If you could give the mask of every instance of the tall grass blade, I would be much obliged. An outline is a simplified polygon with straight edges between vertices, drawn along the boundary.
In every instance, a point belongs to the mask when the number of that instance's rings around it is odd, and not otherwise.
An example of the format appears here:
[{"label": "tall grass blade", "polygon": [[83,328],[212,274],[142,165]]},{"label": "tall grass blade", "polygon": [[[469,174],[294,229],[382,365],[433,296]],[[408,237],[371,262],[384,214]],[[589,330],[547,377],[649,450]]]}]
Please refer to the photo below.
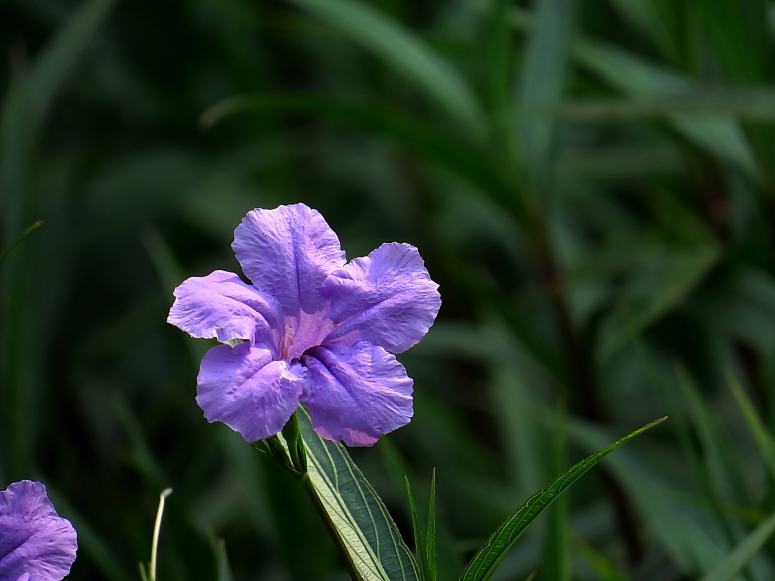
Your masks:
[{"label": "tall grass blade", "polygon": [[427,520],[427,529],[425,547],[425,560],[427,567],[427,577],[428,581],[436,581],[437,577],[436,520],[436,469],[434,468],[432,473],[429,500],[429,506]]},{"label": "tall grass blade", "polygon": [[753,436],[760,453],[770,474],[770,478],[775,482],[775,440],[760,418],[753,404],[744,390],[732,373],[730,372],[727,379],[729,386],[741,412]]},{"label": "tall grass blade", "polygon": [[525,169],[536,188],[547,179],[549,160],[554,139],[554,129],[556,118],[551,111],[559,104],[566,76],[568,53],[574,18],[574,0],[540,0],[537,5],[534,24],[529,33],[525,57],[518,91],[520,136],[525,158]]},{"label": "tall grass blade", "polygon": [[718,566],[702,578],[702,581],[733,581],[756,555],[775,531],[775,513],[741,542],[720,562]]}]

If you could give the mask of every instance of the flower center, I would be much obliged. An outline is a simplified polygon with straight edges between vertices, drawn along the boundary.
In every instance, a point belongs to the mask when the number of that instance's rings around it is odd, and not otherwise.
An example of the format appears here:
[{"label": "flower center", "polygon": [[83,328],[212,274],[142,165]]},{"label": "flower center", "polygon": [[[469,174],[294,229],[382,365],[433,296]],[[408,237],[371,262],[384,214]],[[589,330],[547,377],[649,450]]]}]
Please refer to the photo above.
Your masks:
[{"label": "flower center", "polygon": [[326,317],[324,311],[311,314],[301,311],[297,317],[285,317],[283,332],[279,342],[279,358],[289,361],[300,358],[305,351],[322,343],[325,338],[335,327],[334,323]]}]

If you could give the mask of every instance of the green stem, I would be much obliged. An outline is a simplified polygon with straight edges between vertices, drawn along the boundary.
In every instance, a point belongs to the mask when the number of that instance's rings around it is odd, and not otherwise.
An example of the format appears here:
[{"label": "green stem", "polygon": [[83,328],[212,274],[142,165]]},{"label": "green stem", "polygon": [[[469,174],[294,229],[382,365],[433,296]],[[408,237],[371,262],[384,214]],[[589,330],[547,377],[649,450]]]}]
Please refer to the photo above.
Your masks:
[{"label": "green stem", "polygon": [[157,562],[158,544],[165,503],[166,498],[172,493],[172,489],[167,488],[160,494],[160,498],[153,534],[151,557],[149,570],[149,581],[156,581],[156,568]]}]

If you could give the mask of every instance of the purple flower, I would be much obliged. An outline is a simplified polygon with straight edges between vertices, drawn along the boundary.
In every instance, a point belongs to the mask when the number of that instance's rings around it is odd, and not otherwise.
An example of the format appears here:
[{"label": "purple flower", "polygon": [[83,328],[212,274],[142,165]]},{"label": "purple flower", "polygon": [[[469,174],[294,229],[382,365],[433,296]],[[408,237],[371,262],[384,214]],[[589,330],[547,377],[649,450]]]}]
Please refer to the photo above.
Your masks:
[{"label": "purple flower", "polygon": [[351,446],[372,446],[380,436],[407,424],[412,417],[412,381],[394,355],[418,343],[433,323],[441,304],[437,285],[431,279],[415,246],[391,242],[347,263],[338,238],[318,212],[301,203],[269,210],[257,209],[248,213],[236,229],[232,248],[252,286],[230,272],[216,271],[205,277],[189,278],[176,288],[168,322],[197,338],[215,338],[223,344],[210,349],[203,359],[198,377],[197,401],[209,422],[222,421],[251,442],[279,433],[301,402],[307,408],[316,432],[323,438],[342,441]]},{"label": "purple flower", "polygon": [[68,574],[76,556],[77,546],[76,532],[69,521],[58,516],[47,495],[45,486],[40,483],[27,480],[11,484],[6,490],[0,492],[0,581],[59,581]]}]

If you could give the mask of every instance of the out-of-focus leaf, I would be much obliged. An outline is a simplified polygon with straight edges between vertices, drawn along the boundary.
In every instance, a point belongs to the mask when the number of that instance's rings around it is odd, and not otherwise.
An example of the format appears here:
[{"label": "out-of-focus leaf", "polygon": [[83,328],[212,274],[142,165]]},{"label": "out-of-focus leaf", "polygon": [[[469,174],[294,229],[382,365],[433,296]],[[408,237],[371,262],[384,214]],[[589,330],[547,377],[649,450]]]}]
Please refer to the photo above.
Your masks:
[{"label": "out-of-focus leaf", "polygon": [[351,572],[358,580],[412,581],[420,578],[411,552],[401,538],[400,534],[382,501],[356,465],[351,459],[342,445],[323,440],[315,434],[306,411],[301,409],[298,413],[300,431],[307,453],[308,469],[307,476],[314,491],[313,498],[328,522],[337,541],[349,557]]},{"label": "out-of-focus leaf", "polygon": [[58,495],[49,483],[48,487],[51,498],[60,513],[67,516],[73,522],[78,534],[79,550],[88,555],[89,559],[92,560],[104,578],[110,581],[128,581],[136,578],[126,573],[119,564],[117,557],[111,550],[110,546],[105,543],[101,535],[101,531],[95,530],[93,526],[64,498]]},{"label": "out-of-focus leaf", "polygon": [[419,38],[388,17],[366,3],[349,0],[290,0],[295,4],[307,10],[341,31],[389,64],[424,91],[476,137],[482,137],[484,133],[483,115],[475,96],[454,69]]},{"label": "out-of-focus leaf", "polygon": [[771,42],[767,27],[767,8],[769,3],[764,0],[718,0],[708,3],[698,0],[692,0],[693,13],[701,23],[722,70],[727,77],[736,81],[749,82],[763,81],[772,56],[770,50]]},{"label": "out-of-focus leaf", "polygon": [[572,38],[575,0],[539,0],[533,26],[529,31],[525,57],[523,62],[518,94],[518,124],[520,131],[520,143],[523,149],[525,170],[531,178],[533,187],[538,187],[547,180],[549,158],[554,138],[554,128],[556,120],[551,111],[560,101],[566,76],[569,43]]},{"label": "out-of-focus leaf", "polygon": [[[4,100],[0,120],[0,225],[3,231],[0,246],[8,247],[27,221],[31,198],[27,184],[31,150],[55,95],[72,73],[84,52],[108,14],[115,0],[91,0],[84,3],[74,12],[25,73],[12,85]],[[0,400],[0,445],[8,455],[9,461],[0,466],[0,479],[7,468],[16,479],[27,472],[31,457],[30,447],[36,428],[31,403],[36,386],[34,381],[26,381],[22,391],[20,374],[32,357],[30,350],[25,350],[23,336],[26,331],[23,320],[25,312],[22,303],[22,282],[15,269],[17,255],[13,255],[4,266],[5,270],[0,287],[0,310],[8,315],[3,318],[0,328],[4,339],[0,353],[0,382],[4,387]]]},{"label": "out-of-focus leaf", "polygon": [[[563,495],[548,508],[548,524],[545,535],[541,567],[537,574],[538,581],[564,581],[571,580],[570,554],[568,527],[568,495]],[[552,475],[559,473],[565,464],[566,448],[566,412],[563,407],[558,415],[556,432],[550,451]]]},{"label": "out-of-focus leaf", "polygon": [[[571,55],[583,66],[597,75],[611,87],[627,96],[638,99],[679,94],[696,93],[693,81],[677,72],[661,68],[621,49],[604,43],[577,36],[571,47]],[[689,140],[706,151],[737,166],[752,176],[759,177],[759,172],[752,152],[740,127],[730,118],[718,115],[696,116],[689,118],[677,114],[670,117],[670,124]],[[517,29],[528,29],[534,25],[534,20],[521,10],[513,10],[511,22]]]},{"label": "out-of-focus leaf", "polygon": [[461,581],[477,581],[487,579],[491,576],[508,550],[519,538],[532,521],[565,490],[607,455],[623,444],[667,419],[663,417],[643,426],[576,464],[545,488],[532,496],[490,536],[487,542],[466,567]]},{"label": "out-of-focus leaf", "polygon": [[775,483],[775,440],[761,420],[754,406],[746,393],[735,377],[730,373],[727,381],[737,403],[751,431],[762,458],[770,473],[771,478]]},{"label": "out-of-focus leaf", "polygon": [[740,88],[704,86],[698,84],[685,92],[677,92],[670,94],[638,97],[631,99],[584,100],[568,101],[561,104],[558,111],[561,116],[578,121],[601,121],[669,118],[678,115],[685,117],[729,116],[744,120],[771,122],[775,120],[775,91],[765,87],[750,87]]},{"label": "out-of-focus leaf", "polygon": [[438,165],[453,174],[461,177],[489,194],[506,207],[514,207],[516,203],[511,189],[506,184],[497,167],[473,145],[412,116],[377,102],[306,94],[271,94],[244,95],[231,97],[217,103],[202,115],[202,125],[210,127],[227,117],[238,113],[251,112],[268,114],[285,113],[304,113],[334,121],[392,141]]},{"label": "out-of-focus leaf", "polygon": [[427,565],[428,574],[427,581],[436,581],[437,577],[437,568],[436,509],[436,472],[435,467],[432,473],[429,497],[429,504],[427,520],[427,527],[425,547],[425,561]]},{"label": "out-of-focus leaf", "polygon": [[592,546],[587,543],[580,537],[575,537],[576,544],[579,549],[579,553],[590,566],[600,581],[628,581],[628,577],[622,572],[601,553]]},{"label": "out-of-focus leaf", "polygon": [[701,581],[733,581],[754,557],[775,531],[775,514],[773,514],[761,525],[735,547],[733,551],[726,555],[716,567],[703,577]]},{"label": "out-of-focus leaf", "polygon": [[232,575],[225,543],[223,539],[218,539],[216,542],[216,558],[218,574],[217,581],[234,581],[233,575]]},{"label": "out-of-focus leaf", "polygon": [[91,0],[80,5],[22,78],[11,87],[4,103],[0,125],[0,191],[3,202],[3,222],[7,243],[20,230],[21,208],[27,157],[31,146],[41,127],[52,100],[63,84],[69,77],[108,14],[115,0]]},{"label": "out-of-focus leaf", "polygon": [[[637,506],[642,526],[652,532],[652,541],[669,555],[676,569],[690,577],[699,570],[706,570],[718,559],[718,555],[727,549],[726,545],[719,542],[718,534],[707,515],[696,507],[687,505],[686,500],[691,490],[671,464],[662,464],[652,455],[646,460],[642,454],[635,454],[625,447],[610,458],[609,462],[617,479],[624,487]],[[570,419],[569,424],[569,437],[588,450],[594,450],[610,440],[611,434],[604,430]]]},{"label": "out-of-focus leaf", "polygon": [[8,255],[12,252],[14,248],[24,240],[37,229],[42,226],[43,223],[40,219],[32,224],[28,227],[11,242],[5,249],[0,252],[0,264],[5,260]]},{"label": "out-of-focus leaf", "polygon": [[708,246],[681,252],[675,249],[672,252],[650,257],[648,263],[640,265],[627,290],[619,293],[621,297],[619,306],[614,312],[614,319],[602,338],[599,351],[603,359],[608,358],[624,345],[685,300],[703,279],[718,259],[719,253],[715,247]]},{"label": "out-of-focus leaf", "polygon": [[[673,71],[662,69],[656,65],[644,61],[620,49],[597,42],[580,40],[574,46],[574,54],[583,66],[598,75],[612,87],[635,99],[665,97],[677,94],[698,93],[691,80]],[[697,115],[687,118],[679,113],[670,116],[671,124],[688,139],[707,151],[734,164],[753,176],[759,175],[753,155],[741,129],[729,116],[708,114],[704,116]]]},{"label": "out-of-focus leaf", "polygon": [[666,57],[674,63],[679,60],[681,50],[679,46],[681,42],[679,16],[683,6],[670,0],[609,0],[615,9],[635,27],[654,43]]}]

